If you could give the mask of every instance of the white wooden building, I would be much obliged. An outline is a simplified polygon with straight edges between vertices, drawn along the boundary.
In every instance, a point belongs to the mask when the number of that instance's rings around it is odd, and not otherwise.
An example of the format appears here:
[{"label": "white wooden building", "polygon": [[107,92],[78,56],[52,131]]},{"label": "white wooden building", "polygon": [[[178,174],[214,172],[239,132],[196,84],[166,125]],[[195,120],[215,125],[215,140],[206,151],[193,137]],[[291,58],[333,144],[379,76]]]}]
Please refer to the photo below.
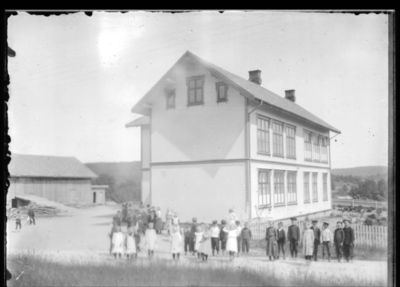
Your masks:
[{"label": "white wooden building", "polygon": [[24,195],[33,195],[43,197],[53,201],[60,202],[66,204],[100,204],[105,202],[105,186],[91,186],[91,180],[98,176],[74,157],[68,157],[16,154],[12,154],[10,163],[8,167],[10,175],[10,184],[7,195],[7,203],[10,204],[12,200],[17,197],[24,198]]},{"label": "white wooden building", "polygon": [[142,183],[142,198],[145,203],[176,210],[184,221],[195,216],[202,220],[219,220],[225,217],[231,207],[243,219],[267,216],[279,219],[325,211],[331,209],[330,156],[330,135],[340,131],[295,103],[295,90],[286,90],[284,98],[261,86],[261,70],[250,71],[248,81],[202,59],[190,52],[186,52],[132,109],[132,112],[144,116],[126,124],[127,127],[141,127]]}]

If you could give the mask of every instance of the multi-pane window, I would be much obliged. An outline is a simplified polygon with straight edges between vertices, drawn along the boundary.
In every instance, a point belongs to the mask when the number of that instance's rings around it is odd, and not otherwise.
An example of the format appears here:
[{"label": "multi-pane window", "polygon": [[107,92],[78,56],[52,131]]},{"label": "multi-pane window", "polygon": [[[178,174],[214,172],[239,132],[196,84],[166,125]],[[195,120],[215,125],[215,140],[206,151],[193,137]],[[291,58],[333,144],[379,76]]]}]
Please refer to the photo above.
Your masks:
[{"label": "multi-pane window", "polygon": [[309,182],[310,178],[310,173],[308,172],[304,172],[304,181],[303,179],[304,185],[304,203],[310,203],[310,186]]},{"label": "multi-pane window", "polygon": [[193,77],[187,78],[188,98],[188,105],[200,105],[204,103],[203,97],[204,95],[204,76],[195,76]]},{"label": "multi-pane window", "polygon": [[313,198],[312,196],[313,202],[317,202],[318,200],[318,186],[317,182],[318,178],[318,173],[312,173],[312,190]]},{"label": "multi-pane window", "polygon": [[326,137],[322,137],[321,140],[321,161],[326,163],[327,161],[328,163],[328,138]]},{"label": "multi-pane window", "polygon": [[319,162],[320,160],[320,137],[317,135],[313,135],[313,161],[315,161]]},{"label": "multi-pane window", "polygon": [[258,153],[266,154],[270,154],[270,147],[269,130],[269,126],[270,122],[269,119],[263,118],[265,117],[259,117],[258,115],[257,120],[257,149]]},{"label": "multi-pane window", "polygon": [[305,155],[305,160],[307,161],[311,161],[312,159],[312,133],[307,131],[304,131],[304,137]]},{"label": "multi-pane window", "polygon": [[228,86],[223,82],[217,82],[216,84],[217,98],[217,102],[223,102],[227,101],[227,94]]},{"label": "multi-pane window", "polygon": [[258,173],[258,202],[260,206],[270,206],[271,204],[271,195],[270,174],[270,170],[260,169]]},{"label": "multi-pane window", "polygon": [[327,180],[328,175],[327,173],[323,173],[323,201],[327,201],[328,199],[328,178]]},{"label": "multi-pane window", "polygon": [[283,124],[282,122],[274,121],[272,122],[273,140],[273,156],[279,157],[283,157]]},{"label": "multi-pane window", "polygon": [[296,151],[295,138],[296,130],[294,126],[287,125],[285,126],[286,130],[286,157],[288,158],[295,159],[296,157]]},{"label": "multi-pane window", "polygon": [[166,91],[166,108],[169,109],[174,109],[175,107],[175,90],[173,89],[174,90],[170,90]]},{"label": "multi-pane window", "polygon": [[285,203],[285,199],[284,180],[284,171],[276,170],[274,172],[274,205],[281,205]]},{"label": "multi-pane window", "polygon": [[297,173],[292,171],[288,171],[287,174],[287,200],[288,204],[296,204],[297,202],[297,182],[296,184]]}]

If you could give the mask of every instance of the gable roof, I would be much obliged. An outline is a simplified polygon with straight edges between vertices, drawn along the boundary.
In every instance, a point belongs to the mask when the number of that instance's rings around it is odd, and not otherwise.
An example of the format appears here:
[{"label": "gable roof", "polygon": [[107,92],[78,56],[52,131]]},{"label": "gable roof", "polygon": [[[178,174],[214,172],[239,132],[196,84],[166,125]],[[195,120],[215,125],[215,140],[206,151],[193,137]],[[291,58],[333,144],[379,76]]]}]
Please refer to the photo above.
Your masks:
[{"label": "gable roof", "polygon": [[286,99],[268,90],[261,86],[234,74],[229,72],[218,66],[208,62],[188,51],[187,51],[149,91],[144,96],[132,109],[132,112],[142,114],[146,114],[146,110],[149,106],[146,106],[145,99],[150,95],[157,85],[165,79],[173,68],[188,58],[198,63],[203,66],[218,77],[222,79],[236,88],[245,96],[252,100],[256,99],[262,103],[273,107],[279,110],[290,114],[319,126],[337,133],[340,133],[340,131],[294,102]]},{"label": "gable roof", "polygon": [[8,167],[9,171],[11,177],[34,177],[57,178],[73,178],[90,179],[98,176],[77,159],[73,157],[49,156],[39,155],[12,154],[10,163]]},{"label": "gable roof", "polygon": [[139,117],[139,118],[132,121],[131,121],[124,126],[126,127],[136,127],[145,125],[149,125],[150,124],[150,120],[149,117],[145,116],[141,116],[143,117]]}]

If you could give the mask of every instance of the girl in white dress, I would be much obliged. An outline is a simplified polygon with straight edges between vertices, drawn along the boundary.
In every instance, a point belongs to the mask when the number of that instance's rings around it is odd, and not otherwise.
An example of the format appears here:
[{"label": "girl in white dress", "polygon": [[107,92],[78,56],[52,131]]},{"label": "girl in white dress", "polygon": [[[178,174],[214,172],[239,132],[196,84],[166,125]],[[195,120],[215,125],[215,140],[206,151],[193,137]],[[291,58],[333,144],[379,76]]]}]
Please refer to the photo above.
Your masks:
[{"label": "girl in white dress", "polygon": [[199,258],[201,257],[201,253],[199,249],[200,247],[200,243],[202,239],[203,235],[203,233],[200,226],[197,226],[196,228],[195,237],[195,241],[194,252],[198,253],[197,254],[198,259]]},{"label": "girl in white dress", "polygon": [[179,260],[180,256],[181,251],[182,253],[183,245],[183,240],[181,232],[179,225],[173,225],[171,229],[171,251],[173,259]]},{"label": "girl in white dress", "polygon": [[127,233],[126,236],[126,255],[128,259],[137,258],[137,255],[136,244],[133,229],[131,228],[129,228]]},{"label": "girl in white dress", "polygon": [[226,248],[229,253],[230,259],[233,259],[238,250],[237,240],[238,232],[236,224],[232,223],[228,225],[229,226],[226,231],[228,233],[227,244]]},{"label": "girl in white dress", "polygon": [[206,225],[205,224],[203,235],[201,240],[200,243],[199,251],[200,251],[201,258],[203,261],[207,261],[208,257],[212,252],[211,243],[211,233],[208,226]]},{"label": "girl in white dress", "polygon": [[123,252],[124,246],[124,235],[121,231],[121,227],[119,226],[118,225],[115,229],[115,232],[113,232],[112,237],[112,253],[116,259],[117,257],[121,258]]},{"label": "girl in white dress", "polygon": [[157,237],[154,227],[153,223],[151,222],[150,221],[147,230],[146,228],[145,235],[145,243],[148,251],[148,255],[151,259],[154,255],[154,251],[156,243]]}]

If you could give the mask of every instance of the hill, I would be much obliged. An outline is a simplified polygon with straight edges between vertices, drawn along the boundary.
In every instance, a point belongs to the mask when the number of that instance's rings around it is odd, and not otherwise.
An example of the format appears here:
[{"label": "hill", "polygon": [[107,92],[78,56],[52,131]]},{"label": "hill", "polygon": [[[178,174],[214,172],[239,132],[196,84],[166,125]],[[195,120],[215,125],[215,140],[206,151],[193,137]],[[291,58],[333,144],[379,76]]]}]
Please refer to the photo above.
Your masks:
[{"label": "hill", "polygon": [[388,172],[388,167],[384,166],[363,166],[359,167],[347,168],[332,169],[332,175],[337,176],[349,176],[365,178],[382,178],[387,176]]},{"label": "hill", "polygon": [[117,202],[132,201],[140,201],[141,185],[141,162],[137,161],[133,162],[102,162],[86,163],[85,165],[100,177],[93,180],[93,184],[102,184],[109,185],[109,189],[107,193],[107,198]]}]

